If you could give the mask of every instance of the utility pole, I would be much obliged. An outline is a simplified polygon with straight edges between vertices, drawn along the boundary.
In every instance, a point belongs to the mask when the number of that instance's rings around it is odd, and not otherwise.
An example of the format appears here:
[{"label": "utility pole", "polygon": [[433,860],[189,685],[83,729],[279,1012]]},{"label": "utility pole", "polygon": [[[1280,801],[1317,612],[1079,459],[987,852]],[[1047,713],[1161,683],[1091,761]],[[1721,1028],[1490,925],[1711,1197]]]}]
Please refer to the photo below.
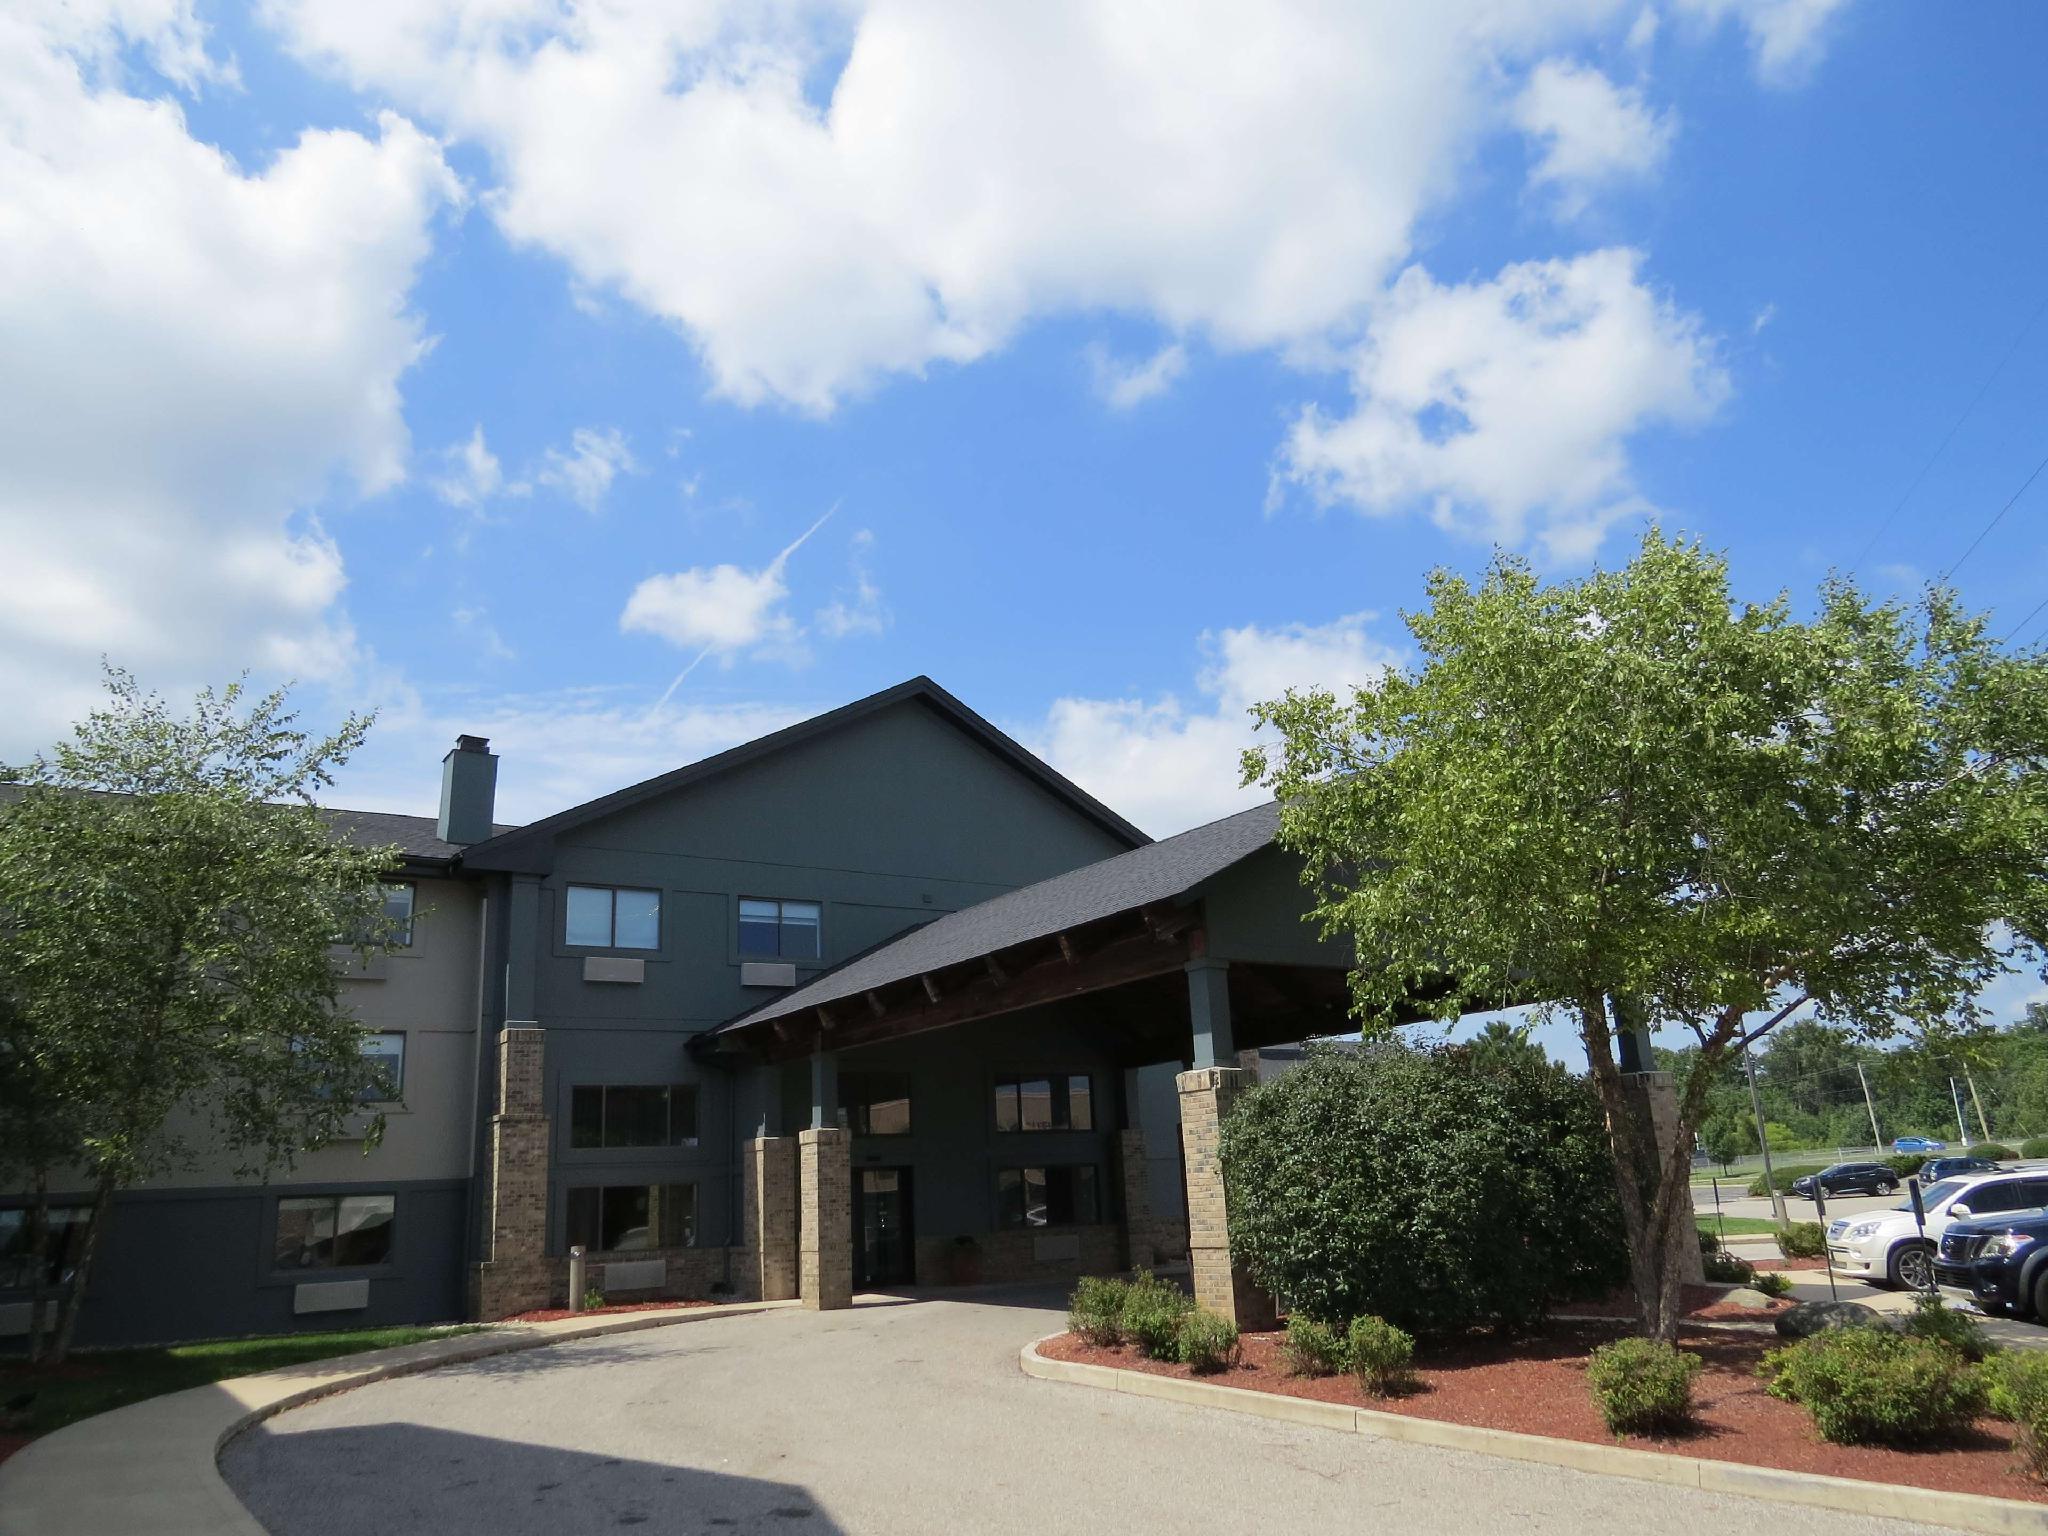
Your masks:
[{"label": "utility pole", "polygon": [[1743,1049],[1744,1062],[1763,1162],[1765,1182],[1772,1202],[1775,1224],[1782,1229],[1789,1225],[1782,1192],[1777,1187],[1773,1173],[1764,1112],[1755,1074],[1752,1054],[1745,1042]]},{"label": "utility pole", "polygon": [[1856,1065],[1868,1111],[1873,1135],[1873,1147],[1882,1152],[1884,1144],[1879,1127],[1863,1063],[1859,1061]]},{"label": "utility pole", "polygon": [[1966,1066],[1964,1076],[1965,1082],[1968,1087],[1973,1106],[1978,1116],[1983,1141],[1989,1142],[1993,1139],[1988,1129],[1988,1125],[1981,1102],[1974,1084],[1974,1078]]},{"label": "utility pole", "polygon": [[1952,1101],[1954,1105],[1963,1150],[1969,1149],[1970,1141],[1960,1099],[1960,1093],[1955,1077],[1951,1076],[1950,1081],[1951,1085]]}]

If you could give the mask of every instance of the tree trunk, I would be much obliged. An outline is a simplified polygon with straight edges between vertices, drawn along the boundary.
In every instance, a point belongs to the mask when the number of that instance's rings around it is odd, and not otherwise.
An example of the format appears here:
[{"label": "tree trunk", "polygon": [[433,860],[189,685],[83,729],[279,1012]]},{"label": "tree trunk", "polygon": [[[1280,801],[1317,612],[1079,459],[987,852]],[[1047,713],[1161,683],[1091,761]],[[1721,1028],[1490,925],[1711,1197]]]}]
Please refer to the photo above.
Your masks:
[{"label": "tree trunk", "polygon": [[34,1186],[34,1198],[28,1212],[28,1260],[30,1269],[29,1333],[26,1360],[32,1366],[40,1363],[45,1349],[45,1321],[48,1303],[46,1275],[49,1233],[48,1224],[48,1176],[46,1170],[38,1170]]},{"label": "tree trunk", "polygon": [[112,1177],[102,1172],[96,1185],[91,1213],[69,1289],[65,1297],[50,1357],[52,1365],[62,1364],[68,1356],[89,1281],[93,1261],[109,1215],[115,1185]]}]

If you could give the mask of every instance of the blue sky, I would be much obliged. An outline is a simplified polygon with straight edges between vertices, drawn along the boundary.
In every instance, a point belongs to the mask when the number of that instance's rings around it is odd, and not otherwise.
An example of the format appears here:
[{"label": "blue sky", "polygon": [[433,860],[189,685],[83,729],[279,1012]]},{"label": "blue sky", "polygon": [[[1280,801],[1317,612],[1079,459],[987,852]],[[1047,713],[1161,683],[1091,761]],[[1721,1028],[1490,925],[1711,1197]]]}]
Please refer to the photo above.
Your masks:
[{"label": "blue sky", "polygon": [[[1245,703],[1292,682],[1345,682],[1395,660],[1430,567],[1478,568],[1499,542],[1564,575],[1622,555],[1650,516],[1726,549],[1747,594],[1808,593],[1830,567],[1904,593],[1949,568],[2048,452],[2048,133],[2034,64],[2048,51],[2048,13],[2021,3],[1942,9],[1799,0],[1354,5],[1130,9],[489,0],[230,6],[29,0],[0,29],[0,526],[15,557],[0,566],[0,755],[40,746],[89,700],[101,653],[169,690],[235,674],[296,678],[311,715],[375,707],[381,723],[340,798],[425,811],[442,749],[458,729],[495,738],[507,815],[535,816],[925,671],[1155,833],[1232,810]],[[1968,599],[2014,624],[2048,594],[2045,474],[1954,574]]]}]

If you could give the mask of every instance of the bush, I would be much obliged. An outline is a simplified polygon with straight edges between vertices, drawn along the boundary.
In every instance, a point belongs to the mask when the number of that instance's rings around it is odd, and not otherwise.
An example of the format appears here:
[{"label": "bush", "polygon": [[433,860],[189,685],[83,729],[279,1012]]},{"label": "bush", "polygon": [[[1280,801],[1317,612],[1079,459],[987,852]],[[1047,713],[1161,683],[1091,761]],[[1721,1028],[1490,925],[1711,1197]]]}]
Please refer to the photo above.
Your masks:
[{"label": "bush", "polygon": [[2011,1147],[1995,1142],[1987,1142],[1974,1145],[1968,1148],[1968,1154],[1996,1161],[2012,1161],[2019,1155]]},{"label": "bush", "polygon": [[1178,1340],[1179,1359],[1197,1374],[1213,1373],[1233,1366],[1238,1362],[1240,1350],[1239,1330],[1232,1321],[1197,1307],[1182,1316]]},{"label": "bush", "polygon": [[2020,1151],[2022,1157],[2030,1159],[2048,1158],[2048,1137],[2029,1138],[2021,1144]]},{"label": "bush", "polygon": [[1946,1438],[1967,1426],[1985,1406],[1985,1384],[1979,1371],[1948,1345],[1879,1328],[1848,1328],[1826,1332],[1766,1355],[1761,1369],[1772,1395],[1805,1405],[1823,1439],[1842,1444],[1906,1444]]},{"label": "bush", "polygon": [[1882,1159],[1902,1180],[1918,1174],[1928,1159],[1925,1154],[1895,1154]]},{"label": "bush", "polygon": [[1938,1293],[1922,1293],[1916,1297],[1913,1312],[1903,1320],[1902,1331],[1910,1336],[1946,1345],[1969,1362],[1983,1362],[1996,1350],[1979,1323],[1968,1314],[1949,1308]]},{"label": "bush", "polygon": [[1755,1276],[1753,1266],[1740,1257],[1719,1250],[1703,1254],[1702,1265],[1705,1279],[1710,1282],[1729,1284],[1750,1284]]},{"label": "bush", "polygon": [[1626,1280],[1626,1262],[1603,1117],[1587,1083],[1529,1053],[1491,1062],[1455,1049],[1424,1051],[1383,1044],[1350,1055],[1312,1046],[1303,1066],[1241,1098],[1221,1130],[1233,1254],[1262,1288],[1289,1298],[1293,1311],[1336,1327],[1359,1315],[1377,1315],[1413,1333],[1455,1330],[1478,1322],[1532,1325],[1553,1302],[1605,1294]]},{"label": "bush", "polygon": [[1704,1364],[1699,1356],[1681,1352],[1665,1341],[1628,1337],[1594,1350],[1586,1367],[1590,1391],[1608,1429],[1618,1435],[1680,1429],[1690,1421],[1692,1381]]},{"label": "bush", "polygon": [[1702,1225],[1697,1228],[1699,1247],[1702,1255],[1712,1254],[1720,1250],[1722,1246],[1719,1236],[1708,1227]]},{"label": "bush", "polygon": [[[1773,1171],[1774,1181],[1779,1191],[1788,1191],[1793,1181],[1800,1177],[1821,1172],[1826,1165],[1787,1165],[1774,1167]],[[1747,1193],[1753,1197],[1763,1197],[1771,1192],[1761,1172],[1748,1186]]]},{"label": "bush", "polygon": [[1124,1308],[1131,1291],[1130,1283],[1110,1278],[1084,1277],[1071,1295],[1068,1319],[1070,1329],[1092,1345],[1113,1346],[1122,1341]]},{"label": "bush", "polygon": [[1811,1258],[1822,1257],[1826,1250],[1825,1231],[1819,1222],[1791,1222],[1776,1235],[1776,1243],[1785,1258]]},{"label": "bush", "polygon": [[1364,1389],[1373,1395],[1386,1396],[1404,1388],[1409,1382],[1414,1343],[1412,1335],[1376,1316],[1367,1315],[1354,1319],[1350,1325],[1346,1343],[1351,1369]]},{"label": "bush", "polygon": [[[1986,1388],[1986,1410],[1991,1416],[2018,1424],[2024,1415],[2048,1412],[2048,1354],[2033,1350],[2011,1349],[1995,1353],[1981,1368]],[[2042,1429],[2048,1432],[2048,1420],[2043,1420]]]},{"label": "bush", "polygon": [[1345,1338],[1328,1324],[1302,1315],[1293,1315],[1289,1318],[1281,1352],[1292,1374],[1309,1377],[1325,1377],[1349,1369],[1350,1359]]},{"label": "bush", "polygon": [[1749,1283],[1753,1288],[1768,1296],[1781,1297],[1788,1294],[1792,1288],[1792,1281],[1786,1274],[1776,1271],[1754,1273]]},{"label": "bush", "polygon": [[1194,1308],[1194,1302],[1177,1287],[1141,1271],[1130,1285],[1124,1300],[1120,1321],[1120,1333],[1123,1338],[1136,1344],[1148,1358],[1173,1362],[1179,1358],[1180,1329],[1183,1320]]},{"label": "bush", "polygon": [[608,1303],[605,1291],[599,1286],[591,1286],[586,1289],[582,1303],[582,1311],[602,1310]]}]

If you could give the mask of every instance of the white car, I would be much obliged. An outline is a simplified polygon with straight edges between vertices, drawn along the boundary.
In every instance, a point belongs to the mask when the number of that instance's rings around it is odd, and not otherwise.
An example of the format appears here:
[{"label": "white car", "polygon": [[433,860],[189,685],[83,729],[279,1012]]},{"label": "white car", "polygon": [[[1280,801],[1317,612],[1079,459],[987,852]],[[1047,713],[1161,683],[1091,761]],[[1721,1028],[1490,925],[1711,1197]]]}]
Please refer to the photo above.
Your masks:
[{"label": "white car", "polygon": [[1932,1260],[1935,1247],[1950,1222],[2048,1205],[2048,1172],[1975,1174],[1942,1180],[1924,1189],[1925,1240],[1915,1224],[1910,1198],[1891,1210],[1832,1218],[1826,1234],[1830,1256],[1836,1272],[1877,1284],[1923,1290],[1932,1284]]}]

